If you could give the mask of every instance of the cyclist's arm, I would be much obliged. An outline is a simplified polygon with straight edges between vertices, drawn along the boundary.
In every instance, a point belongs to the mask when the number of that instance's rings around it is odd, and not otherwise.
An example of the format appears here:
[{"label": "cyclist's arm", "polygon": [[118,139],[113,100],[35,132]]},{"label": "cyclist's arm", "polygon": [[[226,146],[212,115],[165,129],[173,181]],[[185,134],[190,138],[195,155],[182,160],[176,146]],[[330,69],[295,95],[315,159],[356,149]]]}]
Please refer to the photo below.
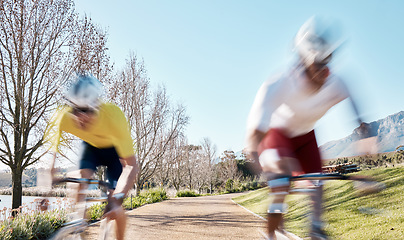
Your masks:
[{"label": "cyclist's arm", "polygon": [[340,78],[338,82],[340,84],[336,86],[338,87],[338,93],[349,100],[353,111],[355,115],[358,125],[362,127],[363,123],[359,109],[353,96],[345,84]]},{"label": "cyclist's arm", "polygon": [[124,193],[126,195],[128,191],[132,188],[137,176],[139,170],[136,158],[133,154],[132,156],[124,158],[121,158],[122,161],[124,161],[124,167],[122,173],[119,178],[117,184],[117,185],[114,191],[114,194],[120,193]]},{"label": "cyclist's arm", "polygon": [[358,122],[359,128],[360,139],[366,138],[370,137],[370,130],[367,124],[363,122],[360,116],[360,114],[357,106],[354,100],[350,96],[350,100],[352,108],[356,116],[356,121]]},{"label": "cyclist's arm", "polygon": [[359,126],[359,139],[362,139],[370,137],[370,130],[367,124],[363,122],[359,109],[355,101],[350,93],[348,91],[350,103],[356,118],[356,120]]},{"label": "cyclist's arm", "polygon": [[247,165],[250,170],[255,174],[258,174],[262,172],[262,168],[259,162],[259,156],[257,150],[258,145],[262,140],[264,137],[266,133],[259,130],[255,130],[250,134],[249,135],[247,141],[249,142],[249,146],[246,148],[247,152],[247,158],[253,160],[252,164]]},{"label": "cyclist's arm", "polygon": [[288,92],[287,88],[288,86],[287,82],[283,79],[275,78],[267,81],[261,86],[256,95],[253,103],[247,120],[246,149],[249,152],[256,152],[258,145],[264,137],[269,128],[270,123],[273,112],[283,103]]},{"label": "cyclist's arm", "polygon": [[352,97],[350,95],[349,99],[351,103],[352,108],[356,116],[358,124],[361,125],[363,122],[360,116],[360,113],[356,103]]},{"label": "cyclist's arm", "polygon": [[262,171],[257,152],[259,144],[265,136],[269,128],[271,118],[274,111],[284,102],[290,87],[287,80],[281,76],[277,76],[263,83],[256,95],[247,120],[246,148],[245,149],[248,155],[248,158],[253,160],[253,164],[249,168],[256,174]]},{"label": "cyclist's arm", "polygon": [[249,134],[248,134],[247,138],[248,146],[247,148],[248,152],[257,152],[257,149],[259,144],[265,136],[266,132],[261,131],[257,129],[255,129]]},{"label": "cyclist's arm", "polygon": [[126,117],[120,108],[115,105],[108,105],[110,112],[110,116],[112,120],[111,129],[112,136],[115,138],[115,143],[114,145],[117,151],[121,161],[123,168],[123,170],[118,180],[116,187],[114,191],[114,195],[118,193],[123,193],[126,195],[128,191],[132,188],[138,172],[139,171],[137,161],[135,155],[133,146],[133,142],[130,131],[130,127]]}]

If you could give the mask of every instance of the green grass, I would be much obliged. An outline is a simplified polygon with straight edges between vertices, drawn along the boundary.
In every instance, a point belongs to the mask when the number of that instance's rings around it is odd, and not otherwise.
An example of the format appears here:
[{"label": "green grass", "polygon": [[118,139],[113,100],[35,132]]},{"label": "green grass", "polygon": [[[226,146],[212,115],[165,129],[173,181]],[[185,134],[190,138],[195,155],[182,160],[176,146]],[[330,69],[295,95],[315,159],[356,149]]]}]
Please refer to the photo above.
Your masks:
[{"label": "green grass", "polygon": [[[324,205],[325,212],[324,217],[327,223],[326,228],[327,233],[335,239],[404,239],[404,167],[398,167],[394,168],[381,168],[363,171],[355,174],[374,176],[377,180],[386,184],[386,189],[378,193],[365,196],[357,196],[350,182],[342,181],[329,181],[325,184]],[[294,195],[287,198],[288,212],[285,216],[286,220],[286,229],[295,234],[301,237],[308,237],[308,230],[309,216],[311,209],[308,195]],[[265,217],[267,208],[270,201],[267,187],[232,199],[241,205],[258,214]],[[364,209],[369,211],[360,211],[360,209]]]}]

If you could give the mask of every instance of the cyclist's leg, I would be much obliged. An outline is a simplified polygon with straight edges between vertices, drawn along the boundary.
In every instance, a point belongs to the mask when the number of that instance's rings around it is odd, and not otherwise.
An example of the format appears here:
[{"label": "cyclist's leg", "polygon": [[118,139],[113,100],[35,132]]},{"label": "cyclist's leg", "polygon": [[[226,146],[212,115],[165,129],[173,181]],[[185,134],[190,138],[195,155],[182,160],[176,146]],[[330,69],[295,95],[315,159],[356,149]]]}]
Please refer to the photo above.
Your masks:
[{"label": "cyclist's leg", "polygon": [[[306,135],[301,139],[297,139],[300,146],[296,153],[297,156],[304,173],[322,173],[322,166],[321,159],[318,147],[315,136],[314,131],[312,131]],[[323,186],[321,181],[313,181],[313,185],[315,190],[310,196],[313,204],[312,223],[312,235],[315,231],[319,235],[325,235],[322,237],[326,238],[326,235],[322,232],[323,224],[322,218],[323,210]]]},{"label": "cyclist's leg", "polygon": [[258,150],[260,155],[259,159],[264,173],[266,174],[273,199],[269,206],[267,216],[268,220],[267,225],[268,235],[271,240],[275,235],[275,230],[283,228],[283,215],[286,211],[286,205],[284,202],[290,186],[289,177],[298,165],[296,161],[293,157],[293,150],[289,139],[279,129],[271,129],[264,138],[260,144]]},{"label": "cyclist's leg", "polygon": [[[80,177],[89,179],[92,178],[97,166],[99,165],[96,154],[97,148],[94,147],[87,143],[83,141],[82,143],[80,156],[79,163],[79,169]],[[83,203],[85,200],[86,194],[81,193],[88,188],[88,184],[80,184],[78,190],[77,189],[76,202],[79,203]],[[82,216],[83,217],[85,217],[84,212]]]},{"label": "cyclist's leg", "polygon": [[[106,166],[107,167],[107,171],[106,172],[108,180],[110,183],[113,189],[111,189],[111,193],[112,195],[113,191],[122,172],[123,167],[121,163],[120,159],[115,149],[116,148],[107,148],[109,149],[104,149],[102,159],[102,164]],[[119,240],[124,239],[124,234],[125,234],[127,218],[126,214],[123,211],[121,215],[120,213],[116,219],[115,218],[116,223],[115,227],[116,235],[116,239]]]}]

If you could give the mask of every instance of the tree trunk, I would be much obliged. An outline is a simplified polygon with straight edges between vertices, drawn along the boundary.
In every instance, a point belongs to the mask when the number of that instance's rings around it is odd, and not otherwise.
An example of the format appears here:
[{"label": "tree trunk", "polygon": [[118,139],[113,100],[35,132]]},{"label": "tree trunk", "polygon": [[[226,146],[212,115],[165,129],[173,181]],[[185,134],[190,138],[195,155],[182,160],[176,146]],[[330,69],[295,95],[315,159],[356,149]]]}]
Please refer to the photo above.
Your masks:
[{"label": "tree trunk", "polygon": [[12,169],[12,209],[18,209],[22,204],[22,169],[18,167],[14,169]]},{"label": "tree trunk", "polygon": [[141,177],[139,173],[138,172],[137,179],[135,181],[135,187],[134,185],[135,191],[135,196],[139,196],[141,188],[142,187],[144,182],[142,180],[142,183],[140,177],[141,179]]}]

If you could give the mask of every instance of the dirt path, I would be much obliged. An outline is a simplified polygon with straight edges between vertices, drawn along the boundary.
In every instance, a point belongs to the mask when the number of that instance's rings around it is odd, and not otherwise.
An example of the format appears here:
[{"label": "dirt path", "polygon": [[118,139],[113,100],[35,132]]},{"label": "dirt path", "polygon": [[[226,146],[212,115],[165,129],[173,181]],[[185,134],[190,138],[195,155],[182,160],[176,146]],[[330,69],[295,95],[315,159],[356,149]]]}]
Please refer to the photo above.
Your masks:
[{"label": "dirt path", "polygon": [[[240,194],[227,194],[225,195],[200,197],[192,198],[175,198],[158,203],[147,205],[128,212],[128,224],[126,234],[126,239],[130,240],[135,239],[141,239],[143,240],[154,239],[196,240],[201,239],[247,239],[252,240],[261,238],[258,230],[265,225],[263,220],[257,217],[231,201],[231,198]],[[97,239],[98,224],[90,227],[89,231],[90,239]]]}]

